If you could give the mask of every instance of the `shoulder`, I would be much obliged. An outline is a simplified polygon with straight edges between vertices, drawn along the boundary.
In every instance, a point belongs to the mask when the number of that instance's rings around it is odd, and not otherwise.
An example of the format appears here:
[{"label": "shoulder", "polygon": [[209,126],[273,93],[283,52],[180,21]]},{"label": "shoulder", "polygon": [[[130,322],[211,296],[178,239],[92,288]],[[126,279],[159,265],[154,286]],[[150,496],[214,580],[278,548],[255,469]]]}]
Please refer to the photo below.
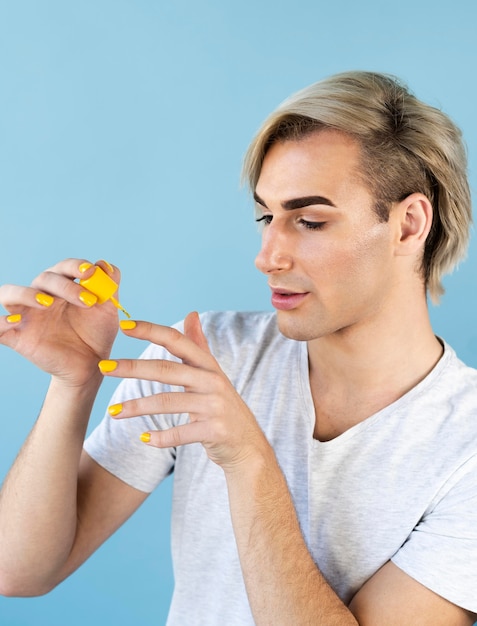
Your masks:
[{"label": "shoulder", "polygon": [[464,380],[477,381],[477,369],[473,368],[462,361],[451,346],[444,340],[441,340],[444,346],[444,355],[447,360],[446,364],[449,370],[456,373],[460,377],[464,376]]},{"label": "shoulder", "polygon": [[[433,392],[434,400],[441,400],[447,403],[449,408],[454,415],[460,415],[460,414],[477,417],[477,370],[467,365],[459,359],[455,352],[448,344],[444,343],[445,349],[442,366],[433,386]],[[475,423],[477,427],[477,418]]]},{"label": "shoulder", "polygon": [[419,433],[419,438],[426,442],[430,462],[453,472],[469,459],[477,455],[477,370],[468,366],[458,358],[455,352],[448,344],[444,343],[444,355],[432,373],[409,396],[413,401],[410,407],[414,409],[410,414],[411,420],[408,425]]}]

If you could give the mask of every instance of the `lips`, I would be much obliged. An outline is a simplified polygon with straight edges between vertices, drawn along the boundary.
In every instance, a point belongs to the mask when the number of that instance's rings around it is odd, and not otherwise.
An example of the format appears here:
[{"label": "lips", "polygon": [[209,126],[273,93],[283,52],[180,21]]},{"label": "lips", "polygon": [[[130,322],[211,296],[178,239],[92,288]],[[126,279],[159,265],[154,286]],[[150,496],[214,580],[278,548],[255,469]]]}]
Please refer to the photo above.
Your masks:
[{"label": "lips", "polygon": [[308,292],[293,292],[285,289],[277,288],[272,288],[272,299],[271,297],[272,306],[279,310],[291,310],[297,308],[306,297],[308,294]]}]

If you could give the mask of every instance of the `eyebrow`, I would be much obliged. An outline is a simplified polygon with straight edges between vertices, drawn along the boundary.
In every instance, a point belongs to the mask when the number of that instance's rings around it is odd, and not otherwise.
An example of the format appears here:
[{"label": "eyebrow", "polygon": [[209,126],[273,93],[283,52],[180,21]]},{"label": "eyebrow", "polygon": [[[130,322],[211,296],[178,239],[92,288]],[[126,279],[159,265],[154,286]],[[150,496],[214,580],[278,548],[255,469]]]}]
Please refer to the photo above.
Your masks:
[{"label": "eyebrow", "polygon": [[[285,201],[281,203],[283,209],[288,210],[293,210],[302,208],[313,205],[325,205],[333,207],[337,206],[328,198],[321,196],[317,195],[315,196],[308,196],[295,198]],[[260,198],[255,191],[253,195],[255,201],[263,207],[267,208],[266,203]]]}]

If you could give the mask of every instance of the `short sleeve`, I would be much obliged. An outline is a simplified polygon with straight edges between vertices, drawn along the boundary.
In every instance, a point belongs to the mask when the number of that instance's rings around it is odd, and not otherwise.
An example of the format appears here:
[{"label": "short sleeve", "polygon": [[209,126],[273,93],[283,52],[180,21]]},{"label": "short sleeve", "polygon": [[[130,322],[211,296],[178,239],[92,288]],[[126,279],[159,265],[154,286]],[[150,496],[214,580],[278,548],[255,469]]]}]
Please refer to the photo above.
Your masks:
[{"label": "short sleeve", "polygon": [[432,505],[424,515],[405,543],[392,559],[398,567],[425,586],[454,604],[477,614],[477,457],[473,456],[457,470],[446,483],[433,500]]},{"label": "short sleeve", "polygon": [[[84,450],[100,465],[127,484],[146,493],[152,492],[159,483],[174,470],[176,448],[161,449],[150,447],[141,442],[140,435],[144,432],[169,428],[187,421],[187,416],[178,414],[164,415],[146,415],[125,419],[112,419],[107,412],[102,421],[85,441]],[[120,383],[112,397],[110,404],[122,403],[127,400],[151,395],[165,391],[178,391],[169,385],[162,385],[153,381],[146,381],[131,379],[125,379]],[[159,359],[172,357],[162,349],[151,345],[146,349],[140,358]]]}]

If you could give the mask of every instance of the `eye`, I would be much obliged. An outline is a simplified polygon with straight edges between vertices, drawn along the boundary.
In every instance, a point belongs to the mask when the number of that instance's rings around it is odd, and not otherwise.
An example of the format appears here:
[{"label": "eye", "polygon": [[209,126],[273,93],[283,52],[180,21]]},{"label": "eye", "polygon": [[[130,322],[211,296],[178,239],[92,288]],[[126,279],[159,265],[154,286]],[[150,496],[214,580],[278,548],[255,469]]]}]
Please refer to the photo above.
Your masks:
[{"label": "eye", "polygon": [[263,229],[263,227],[271,223],[272,219],[272,215],[268,214],[265,214],[255,220],[259,228],[259,230]]},{"label": "eye", "polygon": [[309,230],[319,230],[323,229],[326,224],[326,222],[315,222],[302,219],[300,219],[300,222],[304,227],[305,228]]},{"label": "eye", "polygon": [[257,223],[264,222],[265,224],[269,224],[271,222],[272,218],[272,216],[270,215],[262,215],[262,216],[258,218],[255,220]]}]

